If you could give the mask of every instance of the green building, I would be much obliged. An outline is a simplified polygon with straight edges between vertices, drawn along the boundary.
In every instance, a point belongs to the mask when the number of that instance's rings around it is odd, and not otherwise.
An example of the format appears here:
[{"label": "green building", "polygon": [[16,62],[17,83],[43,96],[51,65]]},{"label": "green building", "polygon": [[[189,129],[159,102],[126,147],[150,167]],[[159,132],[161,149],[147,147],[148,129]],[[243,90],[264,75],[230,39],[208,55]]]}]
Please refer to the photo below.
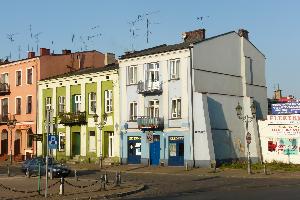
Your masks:
[{"label": "green building", "polygon": [[46,155],[47,149],[46,118],[47,114],[47,110],[52,110],[53,114],[51,117],[53,124],[53,133],[58,140],[58,148],[49,152],[58,160],[69,160],[83,162],[98,162],[101,156],[105,162],[119,162],[120,153],[119,116],[119,95],[118,64],[111,64],[101,68],[88,68],[75,71],[65,74],[40,81],[38,85],[38,109],[40,110],[38,118],[38,133],[43,134],[43,142],[38,142],[38,155]]}]

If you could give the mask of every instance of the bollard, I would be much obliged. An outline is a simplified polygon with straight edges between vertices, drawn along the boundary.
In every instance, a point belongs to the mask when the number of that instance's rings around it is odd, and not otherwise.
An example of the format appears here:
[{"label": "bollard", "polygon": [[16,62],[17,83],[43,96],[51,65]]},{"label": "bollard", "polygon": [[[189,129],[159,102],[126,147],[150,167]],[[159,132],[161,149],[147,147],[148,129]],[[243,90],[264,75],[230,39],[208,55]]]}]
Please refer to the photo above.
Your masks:
[{"label": "bollard", "polygon": [[28,168],[26,168],[26,173],[25,174],[27,178],[30,178],[30,173]]},{"label": "bollard", "polygon": [[189,170],[187,161],[185,164],[185,170],[188,171]]},{"label": "bollard", "polygon": [[7,165],[7,174],[9,178],[10,176],[10,169],[8,163]]},{"label": "bollard", "polygon": [[74,177],[76,181],[78,181],[78,177],[77,170],[74,170]]},{"label": "bollard", "polygon": [[51,167],[50,170],[50,178],[52,181],[53,177],[53,167]]},{"label": "bollard", "polygon": [[64,177],[61,177],[60,182],[60,188],[59,195],[64,195]]},{"label": "bollard", "polygon": [[267,167],[265,163],[264,164],[264,174],[267,175],[268,175],[267,171]]},{"label": "bollard", "polygon": [[103,176],[102,174],[100,180],[101,187],[100,191],[101,190],[103,189],[104,190],[106,190],[106,186],[104,174]]},{"label": "bollard", "polygon": [[41,166],[39,162],[38,175],[38,194],[40,194],[41,186]]},{"label": "bollard", "polygon": [[119,185],[121,185],[121,171],[120,173],[119,171],[118,178]]},{"label": "bollard", "polygon": [[108,183],[108,179],[107,172],[105,170],[104,179],[105,183],[107,184]]}]

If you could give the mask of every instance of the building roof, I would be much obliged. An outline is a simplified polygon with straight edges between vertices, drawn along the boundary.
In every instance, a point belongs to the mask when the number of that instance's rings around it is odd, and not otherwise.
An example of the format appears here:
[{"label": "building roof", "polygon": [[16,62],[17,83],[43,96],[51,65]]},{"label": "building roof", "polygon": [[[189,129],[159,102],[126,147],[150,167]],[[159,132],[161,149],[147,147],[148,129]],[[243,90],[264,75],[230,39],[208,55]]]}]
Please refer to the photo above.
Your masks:
[{"label": "building roof", "polygon": [[85,68],[70,72],[54,76],[41,80],[42,81],[54,79],[66,77],[78,75],[80,75],[94,73],[106,71],[118,69],[119,67],[117,63],[112,63],[114,64],[109,64],[102,67],[91,67]]},{"label": "building roof", "polygon": [[232,33],[236,32],[235,31],[231,31],[226,33],[225,33],[215,36],[202,40],[196,40],[192,42],[184,42],[176,44],[171,45],[167,45],[165,44],[150,48],[132,52],[125,54],[120,57],[120,59],[125,59],[137,57],[142,56],[149,55],[166,52],[172,51],[189,48],[190,45],[193,44],[199,43],[213,39],[219,37]]}]

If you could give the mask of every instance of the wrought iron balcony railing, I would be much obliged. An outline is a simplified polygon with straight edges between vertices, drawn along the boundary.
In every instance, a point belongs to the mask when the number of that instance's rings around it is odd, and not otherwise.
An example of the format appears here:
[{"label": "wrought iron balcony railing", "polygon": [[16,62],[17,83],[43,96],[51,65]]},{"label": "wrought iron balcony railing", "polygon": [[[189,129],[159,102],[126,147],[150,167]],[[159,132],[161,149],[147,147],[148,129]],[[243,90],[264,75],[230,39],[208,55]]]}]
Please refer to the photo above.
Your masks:
[{"label": "wrought iron balcony railing", "polygon": [[82,125],[83,125],[87,124],[86,117],[86,112],[70,112],[66,113],[61,113],[59,114],[60,122],[58,123],[63,124],[67,126]]},{"label": "wrought iron balcony railing", "polygon": [[0,81],[0,95],[5,95],[10,94],[10,87],[8,83],[1,83]]},{"label": "wrought iron balcony railing", "polygon": [[162,82],[156,81],[148,81],[142,82],[144,81],[139,81],[138,84],[137,89],[137,93],[146,95],[149,94],[161,94],[163,90],[162,89]]},{"label": "wrought iron balcony railing", "polygon": [[137,120],[138,128],[144,130],[163,130],[164,128],[164,122],[163,118],[157,117],[139,116],[141,117],[137,117]]}]

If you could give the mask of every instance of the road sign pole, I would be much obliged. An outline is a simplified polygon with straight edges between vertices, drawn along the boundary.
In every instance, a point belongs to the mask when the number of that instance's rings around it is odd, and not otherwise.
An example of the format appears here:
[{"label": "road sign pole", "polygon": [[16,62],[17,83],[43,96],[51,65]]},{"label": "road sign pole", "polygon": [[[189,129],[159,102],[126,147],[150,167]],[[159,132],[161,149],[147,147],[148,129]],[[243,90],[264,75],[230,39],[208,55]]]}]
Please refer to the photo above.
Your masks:
[{"label": "road sign pole", "polygon": [[49,151],[49,135],[51,131],[52,129],[53,131],[53,120],[52,122],[53,115],[53,111],[50,109],[49,109],[45,112],[47,112],[46,117],[46,131],[47,137],[46,141],[47,147],[46,158],[45,175],[46,175],[45,182],[45,196],[47,199],[48,182],[48,167]]}]

